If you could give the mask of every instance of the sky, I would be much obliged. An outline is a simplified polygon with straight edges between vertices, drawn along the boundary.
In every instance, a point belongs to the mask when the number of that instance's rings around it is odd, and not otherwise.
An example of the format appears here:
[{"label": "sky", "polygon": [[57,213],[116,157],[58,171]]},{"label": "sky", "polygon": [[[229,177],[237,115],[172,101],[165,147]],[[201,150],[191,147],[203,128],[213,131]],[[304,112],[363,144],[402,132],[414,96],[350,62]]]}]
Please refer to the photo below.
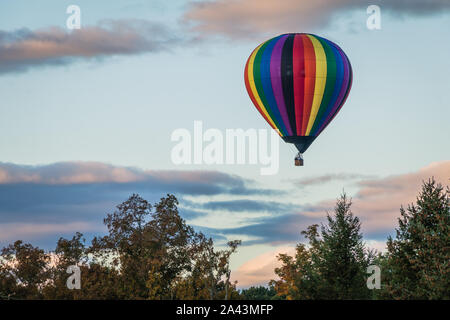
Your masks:
[{"label": "sky", "polygon": [[[387,235],[394,235],[400,206],[413,202],[423,180],[433,177],[446,186],[450,177],[449,118],[450,81],[447,74],[450,69],[450,2],[444,0],[376,1],[338,0],[306,1],[294,0],[124,1],[0,0],[0,247],[20,238],[51,251],[60,236],[69,237],[78,230],[88,237],[105,233],[102,218],[134,192],[154,203],[167,193],[174,193],[180,200],[180,213],[191,225],[213,237],[219,246],[232,239],[243,239],[243,244],[232,260],[233,276],[241,287],[266,283],[273,278],[277,252],[290,252],[302,240],[299,232],[311,224],[324,222],[326,211],[332,210],[336,198],[345,190],[353,199],[353,212],[361,219],[365,242],[382,251]],[[244,86],[243,74],[248,55],[264,40],[289,31],[317,34],[335,42],[346,52],[352,64],[354,77],[351,93],[341,112],[306,152],[304,168],[293,167],[293,147],[280,141],[279,170],[276,175],[260,176],[260,165],[176,165],[171,158],[173,132],[181,127],[193,132],[194,121],[202,121],[204,129],[270,129],[251,103]],[[74,3],[81,9],[81,30],[68,30],[66,8]],[[381,10],[381,30],[369,30],[366,25],[368,5],[378,5]]]}]

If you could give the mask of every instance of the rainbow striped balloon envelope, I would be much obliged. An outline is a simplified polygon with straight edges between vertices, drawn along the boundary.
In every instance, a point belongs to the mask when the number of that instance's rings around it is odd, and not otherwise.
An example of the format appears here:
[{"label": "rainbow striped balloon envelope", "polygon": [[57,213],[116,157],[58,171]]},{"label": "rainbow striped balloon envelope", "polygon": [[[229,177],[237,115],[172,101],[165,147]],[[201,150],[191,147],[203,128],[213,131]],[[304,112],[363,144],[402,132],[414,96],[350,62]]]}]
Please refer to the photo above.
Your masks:
[{"label": "rainbow striped balloon envelope", "polygon": [[293,143],[301,153],[305,152],[315,139],[327,126],[331,122],[343,105],[349,93],[352,83],[352,70],[350,62],[343,50],[333,42],[312,34],[297,33],[293,34],[284,34],[271,39],[258,46],[249,57],[245,69],[245,84],[249,95],[253,103],[264,118],[279,134],[285,142]]}]

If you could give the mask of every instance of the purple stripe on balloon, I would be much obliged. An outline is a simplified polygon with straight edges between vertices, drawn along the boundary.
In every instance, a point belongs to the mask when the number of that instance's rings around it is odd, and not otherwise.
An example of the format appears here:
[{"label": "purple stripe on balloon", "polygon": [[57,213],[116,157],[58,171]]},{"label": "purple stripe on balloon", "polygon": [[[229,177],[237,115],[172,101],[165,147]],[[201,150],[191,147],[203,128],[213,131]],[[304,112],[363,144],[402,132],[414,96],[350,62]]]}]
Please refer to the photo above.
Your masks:
[{"label": "purple stripe on balloon", "polygon": [[338,98],[337,98],[333,107],[327,116],[326,120],[323,123],[319,130],[318,130],[316,135],[318,136],[328,124],[331,120],[337,111],[339,111],[338,109],[342,104],[344,98],[350,83],[350,70],[349,63],[346,56],[339,47],[338,51],[342,58],[344,65],[344,77]]},{"label": "purple stripe on balloon", "polygon": [[287,129],[290,136],[294,135],[293,134],[290,124],[285,103],[282,84],[281,71],[281,63],[282,51],[283,47],[288,35],[284,35],[276,43],[272,52],[270,64],[270,70],[272,85],[273,92],[275,97],[278,109],[282,117],[284,124]]}]

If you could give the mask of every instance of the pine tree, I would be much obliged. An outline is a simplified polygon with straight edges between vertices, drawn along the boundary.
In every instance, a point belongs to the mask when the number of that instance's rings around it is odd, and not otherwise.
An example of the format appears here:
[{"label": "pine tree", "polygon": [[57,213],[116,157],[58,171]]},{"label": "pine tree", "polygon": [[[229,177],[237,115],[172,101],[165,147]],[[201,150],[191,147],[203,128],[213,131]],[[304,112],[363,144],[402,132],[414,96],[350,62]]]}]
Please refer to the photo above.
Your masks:
[{"label": "pine tree", "polygon": [[350,211],[351,201],[344,193],[337,201],[334,211],[334,215],[327,214],[327,225],[322,225],[320,233],[316,224],[301,233],[309,240],[308,246],[301,243],[297,245],[295,258],[284,254],[278,256],[283,265],[274,271],[282,280],[271,282],[280,297],[288,299],[366,299],[371,297],[371,293],[366,284],[366,270],[373,260],[374,254],[365,248],[360,230],[361,225],[359,219]]},{"label": "pine tree", "polygon": [[363,237],[360,231],[361,225],[359,218],[354,216],[350,209],[352,203],[344,193],[336,204],[334,211],[334,216],[327,214],[328,225],[322,227],[322,236],[323,240],[319,252],[320,255],[316,258],[320,275],[325,283],[324,288],[327,298],[338,299],[364,299],[369,298],[371,294],[366,285],[366,270],[374,255],[365,249],[363,241]]},{"label": "pine tree", "polygon": [[247,300],[271,300],[275,298],[276,292],[274,288],[270,286],[269,287],[259,286],[251,286],[250,288],[242,290],[240,294],[241,294],[242,299]]},{"label": "pine tree", "polygon": [[382,297],[398,299],[450,299],[450,226],[449,189],[444,190],[443,186],[436,183],[434,179],[425,182],[415,204],[409,205],[406,211],[402,206],[400,210],[399,226],[396,232],[396,240],[389,237],[387,245],[388,251],[385,258],[382,282],[383,286]]}]

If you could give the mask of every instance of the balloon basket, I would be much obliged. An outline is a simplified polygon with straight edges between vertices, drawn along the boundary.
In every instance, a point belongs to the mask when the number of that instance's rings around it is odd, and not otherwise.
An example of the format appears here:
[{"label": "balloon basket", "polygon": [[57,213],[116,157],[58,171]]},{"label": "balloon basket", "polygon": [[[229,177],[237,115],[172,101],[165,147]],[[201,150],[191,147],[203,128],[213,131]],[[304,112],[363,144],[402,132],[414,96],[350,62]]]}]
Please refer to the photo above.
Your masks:
[{"label": "balloon basket", "polygon": [[304,166],[304,160],[301,153],[298,153],[294,160],[295,166]]}]

